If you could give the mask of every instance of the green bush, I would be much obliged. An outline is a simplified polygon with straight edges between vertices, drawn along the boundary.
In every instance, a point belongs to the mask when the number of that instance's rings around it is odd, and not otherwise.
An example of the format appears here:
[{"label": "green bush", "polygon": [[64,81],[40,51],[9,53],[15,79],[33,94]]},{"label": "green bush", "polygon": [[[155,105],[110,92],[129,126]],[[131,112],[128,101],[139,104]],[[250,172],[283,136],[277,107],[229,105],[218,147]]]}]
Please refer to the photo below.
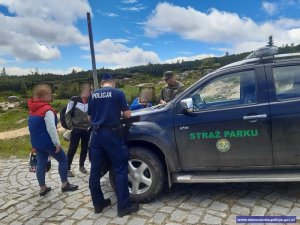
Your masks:
[{"label": "green bush", "polygon": [[116,87],[121,88],[125,87],[124,86],[124,84],[121,80],[117,80],[115,81]]},{"label": "green bush", "polygon": [[51,104],[54,109],[58,112],[62,110],[62,108],[64,108],[67,104],[69,100],[70,99],[55,99],[52,104]]}]

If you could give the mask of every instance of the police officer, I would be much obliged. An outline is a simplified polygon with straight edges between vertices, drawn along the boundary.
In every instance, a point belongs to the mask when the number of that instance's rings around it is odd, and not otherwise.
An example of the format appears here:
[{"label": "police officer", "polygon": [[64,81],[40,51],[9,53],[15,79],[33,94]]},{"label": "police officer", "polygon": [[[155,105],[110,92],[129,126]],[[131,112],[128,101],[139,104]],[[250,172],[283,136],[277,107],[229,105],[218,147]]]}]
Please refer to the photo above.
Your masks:
[{"label": "police officer", "polygon": [[184,86],[181,82],[177,81],[173,71],[166,71],[164,74],[163,79],[165,80],[166,84],[163,88],[161,92],[161,96],[160,101],[161,104],[164,104],[168,102],[173,100],[176,96],[184,90]]},{"label": "police officer", "polygon": [[100,213],[103,209],[111,204],[110,199],[104,199],[100,184],[101,169],[104,163],[105,158],[108,157],[112,163],[113,171],[115,175],[115,182],[118,205],[118,216],[121,217],[132,213],[138,211],[138,204],[131,203],[129,199],[128,180],[128,164],[129,154],[128,149],[125,145],[124,139],[122,133],[122,128],[120,123],[121,113],[122,112],[124,118],[128,118],[132,116],[124,94],[121,90],[115,88],[115,84],[111,75],[104,72],[101,84],[102,88],[95,91],[92,95],[89,101],[89,108],[88,112],[93,128],[91,140],[90,151],[91,169],[89,183],[93,204],[95,209],[95,213]]}]

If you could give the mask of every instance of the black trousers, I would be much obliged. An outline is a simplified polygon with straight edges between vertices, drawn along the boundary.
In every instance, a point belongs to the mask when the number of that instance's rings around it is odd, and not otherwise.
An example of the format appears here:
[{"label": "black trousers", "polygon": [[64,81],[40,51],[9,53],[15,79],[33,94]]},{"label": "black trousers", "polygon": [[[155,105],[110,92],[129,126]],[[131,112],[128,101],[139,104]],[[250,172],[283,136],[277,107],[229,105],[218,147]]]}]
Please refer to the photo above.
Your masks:
[{"label": "black trousers", "polygon": [[90,136],[90,131],[79,129],[74,128],[71,132],[69,149],[68,150],[67,154],[68,162],[68,170],[70,170],[73,159],[79,145],[80,139],[81,141],[81,148],[79,164],[80,167],[83,166],[87,156],[89,140]]}]

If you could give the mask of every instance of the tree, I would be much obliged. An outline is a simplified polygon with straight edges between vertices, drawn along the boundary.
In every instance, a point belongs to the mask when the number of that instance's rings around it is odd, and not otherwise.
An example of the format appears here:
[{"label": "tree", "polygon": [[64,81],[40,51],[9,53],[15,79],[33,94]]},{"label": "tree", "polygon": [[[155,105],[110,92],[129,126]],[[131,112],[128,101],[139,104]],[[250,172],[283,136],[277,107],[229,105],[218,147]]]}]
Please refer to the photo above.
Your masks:
[{"label": "tree", "polygon": [[225,56],[229,56],[228,50],[227,52],[226,50]]},{"label": "tree", "polygon": [[77,73],[75,69],[73,67],[71,74],[76,74]]},{"label": "tree", "polygon": [[27,87],[27,86],[24,81],[21,83],[20,91],[22,95],[22,96],[26,98],[27,96],[27,90],[28,92]]},{"label": "tree", "polygon": [[1,73],[1,76],[7,76],[6,71],[4,66]]},{"label": "tree", "polygon": [[35,68],[34,75],[39,75],[39,71],[38,68]]},{"label": "tree", "polygon": [[273,36],[271,35],[270,34],[269,39],[267,46],[270,47],[274,46]]}]

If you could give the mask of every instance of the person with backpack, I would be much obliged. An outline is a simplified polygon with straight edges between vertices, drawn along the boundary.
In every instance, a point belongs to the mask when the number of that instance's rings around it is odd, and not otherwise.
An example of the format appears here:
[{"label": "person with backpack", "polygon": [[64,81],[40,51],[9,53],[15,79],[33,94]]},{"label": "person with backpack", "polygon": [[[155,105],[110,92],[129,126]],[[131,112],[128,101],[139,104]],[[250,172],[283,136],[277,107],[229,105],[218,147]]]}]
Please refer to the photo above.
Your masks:
[{"label": "person with backpack", "polygon": [[57,126],[58,120],[55,111],[50,104],[52,100],[52,91],[50,85],[37,85],[34,89],[32,98],[28,100],[28,107],[30,111],[29,113],[28,124],[30,135],[31,146],[35,149],[36,153],[36,163],[37,161],[36,173],[37,179],[40,187],[40,191],[39,196],[45,196],[50,190],[51,192],[51,187],[46,186],[45,181],[45,175],[48,162],[49,155],[58,161],[58,169],[62,184],[61,192],[73,191],[77,190],[79,186],[68,183],[67,174],[67,158],[61,146],[57,131]]},{"label": "person with backpack", "polygon": [[83,84],[81,87],[81,91],[80,96],[75,96],[71,98],[67,106],[65,116],[65,121],[67,126],[71,131],[69,148],[67,153],[68,161],[68,177],[74,177],[75,175],[71,168],[72,162],[80,141],[81,141],[81,149],[79,163],[79,171],[85,174],[87,173],[84,164],[87,156],[89,139],[90,139],[90,127],[91,125],[87,115],[88,109],[88,100],[90,96],[91,92],[91,86],[88,84]]}]

